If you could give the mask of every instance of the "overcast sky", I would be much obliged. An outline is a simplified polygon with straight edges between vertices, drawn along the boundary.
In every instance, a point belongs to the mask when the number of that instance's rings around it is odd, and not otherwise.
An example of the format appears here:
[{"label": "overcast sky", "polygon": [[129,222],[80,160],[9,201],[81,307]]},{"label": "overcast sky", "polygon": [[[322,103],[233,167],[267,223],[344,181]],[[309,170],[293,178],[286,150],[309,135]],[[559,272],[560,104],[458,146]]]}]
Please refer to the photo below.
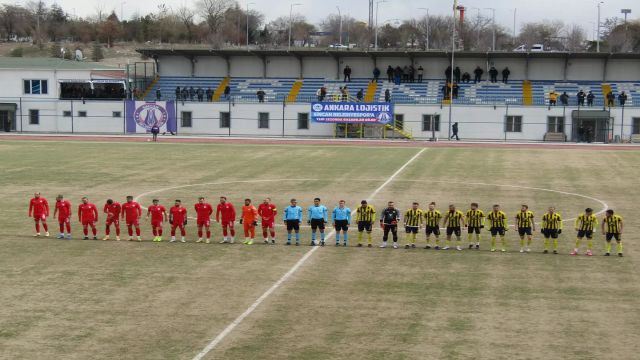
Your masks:
[{"label": "overcast sky", "polygon": [[[509,29],[513,28],[513,9],[517,7],[517,24],[548,19],[560,19],[568,23],[580,24],[590,36],[597,17],[597,0],[459,0],[459,4],[468,7],[485,8],[489,7],[496,8],[496,21]],[[364,21],[368,20],[368,0],[243,0],[238,3],[245,7],[248,2],[255,3],[249,6],[265,14],[268,20],[284,15],[289,15],[290,3],[302,3],[293,10],[304,15],[314,24],[329,14],[337,13],[336,6],[340,6],[342,13]],[[115,10],[120,17],[121,7],[126,19],[136,12],[145,13],[157,10],[157,5],[163,2],[175,10],[183,4],[194,6],[197,0],[55,0],[72,15],[85,16],[96,13],[97,4],[102,4],[104,11]],[[389,0],[380,4],[379,23],[388,19],[417,17],[425,14],[425,10],[417,10],[422,7],[429,8],[432,14],[449,14],[454,0]],[[640,0],[606,0],[602,6],[602,18],[621,16],[620,11],[623,7],[634,9],[629,19],[636,19],[640,13]],[[0,0],[0,3],[24,3],[28,0],[12,1]],[[469,8],[470,16],[476,16],[477,10]],[[48,5],[54,4],[54,0],[44,0]],[[487,17],[491,10],[482,10]]]}]

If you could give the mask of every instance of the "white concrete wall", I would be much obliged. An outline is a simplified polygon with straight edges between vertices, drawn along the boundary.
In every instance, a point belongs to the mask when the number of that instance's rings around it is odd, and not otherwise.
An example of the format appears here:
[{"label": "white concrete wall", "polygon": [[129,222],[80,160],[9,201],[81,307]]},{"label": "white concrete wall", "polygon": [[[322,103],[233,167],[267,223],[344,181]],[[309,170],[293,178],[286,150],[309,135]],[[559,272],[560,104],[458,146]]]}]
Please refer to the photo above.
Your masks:
[{"label": "white concrete wall", "polygon": [[298,78],[300,75],[300,63],[298,59],[294,57],[275,57],[271,56],[266,58],[267,66],[267,77],[278,78]]},{"label": "white concrete wall", "polygon": [[206,57],[197,57],[195,67],[195,77],[226,77],[227,71],[227,63],[223,58],[219,57],[213,57],[210,56]]},{"label": "white concrete wall", "polygon": [[158,59],[158,70],[160,76],[191,76],[192,74],[191,61],[183,56],[160,56]]},{"label": "white concrete wall", "polygon": [[565,64],[563,59],[530,59],[529,66],[529,80],[564,80],[564,66]]},{"label": "white concrete wall", "polygon": [[[499,73],[498,78],[502,80],[502,72],[505,67],[509,67],[511,73],[509,78],[515,80],[522,80],[526,78],[526,59],[514,59],[496,58],[490,60],[489,66],[495,66]],[[473,74],[471,70],[469,73],[471,74],[473,79]]]},{"label": "white concrete wall", "polygon": [[[0,90],[0,97],[18,97],[38,99],[55,99],[59,97],[59,80],[73,80],[86,81],[91,79],[91,70],[29,70],[7,69],[0,69],[0,79],[2,79]],[[23,84],[23,80],[48,80],[48,93],[45,95],[36,95],[24,94]]]},{"label": "white concrete wall", "polygon": [[261,59],[257,57],[247,56],[236,56],[230,58],[230,67],[231,77],[263,77],[263,71],[264,67]]},{"label": "white concrete wall", "polygon": [[337,64],[334,58],[328,56],[326,57],[303,57],[303,73],[304,77],[319,78],[336,79],[338,72]]},{"label": "white concrete wall", "polygon": [[618,60],[609,60],[607,67],[606,81],[619,81],[640,80],[640,60],[631,60],[622,59]]},{"label": "white concrete wall", "polygon": [[579,80],[583,81],[596,80],[602,80],[604,72],[604,60],[594,59],[573,59],[568,62],[567,71],[567,80]]},{"label": "white concrete wall", "polygon": [[[360,57],[343,57],[339,59],[340,65],[341,74],[346,65],[350,66],[352,70],[352,78],[366,78],[368,79],[373,78],[374,61],[370,58]],[[381,68],[381,72],[383,71]]]}]

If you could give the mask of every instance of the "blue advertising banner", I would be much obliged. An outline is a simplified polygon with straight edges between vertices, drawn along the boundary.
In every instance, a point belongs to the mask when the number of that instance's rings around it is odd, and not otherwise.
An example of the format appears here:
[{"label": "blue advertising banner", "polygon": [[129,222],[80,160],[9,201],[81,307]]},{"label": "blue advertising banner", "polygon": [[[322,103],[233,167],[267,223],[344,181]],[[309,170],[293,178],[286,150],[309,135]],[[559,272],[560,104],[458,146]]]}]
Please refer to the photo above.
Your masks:
[{"label": "blue advertising banner", "polygon": [[322,123],[343,123],[366,124],[387,124],[392,122],[394,117],[394,109],[393,104],[387,103],[372,103],[350,102],[315,102],[311,104],[311,117],[313,122]]},{"label": "blue advertising banner", "polygon": [[177,121],[175,111],[175,102],[171,101],[161,101],[153,102],[126,100],[126,127],[127,133],[145,133],[150,132],[151,128],[155,125],[159,127],[161,132],[176,132],[177,128]]}]

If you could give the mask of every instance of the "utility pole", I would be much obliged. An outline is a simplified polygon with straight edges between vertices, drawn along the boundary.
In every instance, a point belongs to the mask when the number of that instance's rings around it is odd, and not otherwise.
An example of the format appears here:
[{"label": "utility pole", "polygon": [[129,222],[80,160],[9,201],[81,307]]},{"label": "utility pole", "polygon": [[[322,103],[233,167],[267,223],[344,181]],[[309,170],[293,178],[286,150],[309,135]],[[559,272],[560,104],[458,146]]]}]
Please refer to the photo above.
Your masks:
[{"label": "utility pole", "polygon": [[343,40],[342,36],[343,32],[343,19],[341,13],[340,7],[338,5],[337,8],[339,16],[340,23],[339,24],[339,42],[341,46],[343,43],[342,39]]},{"label": "utility pole", "polygon": [[421,7],[419,10],[425,10],[426,12],[426,42],[425,47],[426,45],[426,50],[429,50],[430,48],[430,25],[430,21],[429,17],[430,17],[428,8]]},{"label": "utility pole", "polygon": [[492,12],[492,51],[495,51],[496,49],[496,28],[495,17],[496,9],[494,8],[484,8],[487,10],[491,10]]},{"label": "utility pole", "polygon": [[627,46],[628,40],[628,24],[627,19],[628,15],[633,11],[630,9],[621,9],[621,13],[624,14],[625,35],[625,47]]},{"label": "utility pole", "polygon": [[379,5],[380,3],[384,3],[388,1],[386,0],[380,0],[376,2],[375,21],[375,32],[374,49],[377,50],[378,50],[378,21]]},{"label": "utility pole", "polygon": [[249,21],[250,23],[249,5],[252,5],[256,3],[250,2],[246,4],[246,43],[247,51],[249,51],[249,44],[250,40],[249,35]]},{"label": "utility pole", "polygon": [[291,49],[292,31],[292,15],[293,7],[296,6],[303,5],[299,3],[295,3],[290,5],[290,9],[289,26],[288,48],[288,51],[292,50]]},{"label": "utility pole", "polygon": [[597,33],[596,42],[597,42],[596,46],[597,46],[596,50],[599,54],[600,50],[600,44],[601,24],[601,4],[603,4],[603,1],[599,1],[597,5]]}]

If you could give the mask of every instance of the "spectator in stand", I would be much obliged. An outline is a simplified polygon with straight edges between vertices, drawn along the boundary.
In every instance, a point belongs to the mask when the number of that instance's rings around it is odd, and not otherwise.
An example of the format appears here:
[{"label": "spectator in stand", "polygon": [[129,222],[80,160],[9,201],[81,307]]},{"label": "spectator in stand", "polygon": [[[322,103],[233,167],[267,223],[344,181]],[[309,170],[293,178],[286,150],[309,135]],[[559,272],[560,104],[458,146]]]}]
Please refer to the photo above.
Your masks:
[{"label": "spectator in stand", "polygon": [[589,91],[589,92],[586,97],[587,99],[587,104],[589,107],[593,106],[594,102],[595,96],[592,92],[593,91]]},{"label": "spectator in stand", "polygon": [[624,90],[619,94],[618,98],[620,106],[624,107],[628,97],[627,96]]},{"label": "spectator in stand", "polygon": [[224,95],[226,100],[229,100],[230,98],[231,91],[231,87],[228,85],[226,85],[224,91]]},{"label": "spectator in stand", "polygon": [[415,81],[415,68],[412,64],[410,67],[409,65],[409,81],[412,83],[416,82]]},{"label": "spectator in stand", "polygon": [[418,82],[421,83],[422,83],[424,74],[424,68],[420,65],[417,70],[418,78]]},{"label": "spectator in stand", "polygon": [[181,98],[183,102],[187,100],[188,100],[189,94],[189,92],[186,86],[182,88],[181,93]]},{"label": "spectator in stand", "polygon": [[196,93],[196,91],[193,87],[192,85],[189,89],[189,97],[190,101],[194,101]]},{"label": "spectator in stand", "polygon": [[452,68],[453,67],[449,66],[445,69],[445,78],[447,83],[450,83],[452,78]]},{"label": "spectator in stand", "polygon": [[389,89],[387,88],[385,91],[384,95],[385,101],[386,102],[391,102],[391,94]]},{"label": "spectator in stand", "polygon": [[357,93],[356,97],[357,97],[358,102],[362,102],[363,100],[364,94],[363,89],[360,89]]},{"label": "spectator in stand", "polygon": [[134,100],[138,100],[140,97],[140,92],[138,88],[136,86],[133,91],[133,94]]},{"label": "spectator in stand", "polygon": [[507,84],[508,83],[508,79],[511,73],[508,67],[505,67],[502,72],[502,77],[503,83]]},{"label": "spectator in stand", "polygon": [[554,91],[552,90],[549,94],[549,106],[556,106],[557,102],[558,94]]},{"label": "spectator in stand", "polygon": [[455,83],[459,83],[461,80],[461,70],[457,65],[453,71],[454,79],[454,81]]},{"label": "spectator in stand", "polygon": [[212,100],[213,94],[213,90],[211,88],[207,88],[206,93],[207,102],[211,102]]},{"label": "spectator in stand", "polygon": [[583,90],[581,90],[576,94],[578,106],[583,106],[585,105],[585,101],[586,95]]},{"label": "spectator in stand", "polygon": [[266,93],[260,88],[257,92],[256,94],[258,99],[260,103],[264,103]]},{"label": "spectator in stand", "polygon": [[323,99],[321,88],[318,88],[316,92],[317,101],[322,103]]},{"label": "spectator in stand", "polygon": [[474,83],[477,83],[482,81],[483,70],[479,67],[481,66],[477,66],[475,70],[474,71],[475,78],[474,79]]},{"label": "spectator in stand", "polygon": [[324,98],[325,100],[327,94],[327,90],[326,87],[323,86],[320,88],[322,100],[320,101],[324,101]]},{"label": "spectator in stand", "polygon": [[389,65],[386,72],[387,74],[388,80],[389,82],[393,82],[394,78],[394,74],[395,74],[394,68],[390,65]]},{"label": "spectator in stand", "polygon": [[612,92],[614,91],[610,91],[606,96],[607,102],[607,106],[612,107],[614,106],[615,98],[616,98],[614,93]]},{"label": "spectator in stand", "polygon": [[448,82],[442,87],[443,96],[443,100],[449,100],[451,99],[450,94],[451,96],[451,84],[452,83]]},{"label": "spectator in stand", "polygon": [[400,85],[402,80],[403,71],[401,67],[399,66],[397,66],[394,71],[394,73],[395,81],[396,85]]},{"label": "spectator in stand", "polygon": [[179,86],[177,86],[175,90],[175,96],[176,100],[180,100],[181,98],[181,90]]},{"label": "spectator in stand", "polygon": [[569,98],[568,94],[566,92],[562,92],[564,93],[559,97],[561,102],[563,106],[568,106]]},{"label": "spectator in stand", "polygon": [[159,87],[156,91],[156,101],[160,101],[162,98],[161,90]]},{"label": "spectator in stand", "polygon": [[380,69],[376,66],[373,71],[373,81],[378,82],[380,77],[381,73]]},{"label": "spectator in stand", "polygon": [[351,82],[351,75],[352,71],[349,65],[348,65],[344,68],[343,72],[344,78],[344,82]]},{"label": "spectator in stand", "polygon": [[405,83],[409,82],[409,68],[406,64],[402,70],[402,78]]},{"label": "spectator in stand", "polygon": [[196,92],[197,96],[199,102],[203,102],[204,98],[204,90],[200,87],[199,86]]},{"label": "spectator in stand", "polygon": [[459,87],[457,83],[453,83],[452,90],[452,95],[453,99],[457,99],[458,97],[459,91]]},{"label": "spectator in stand", "polygon": [[489,71],[490,78],[492,83],[496,83],[498,81],[497,78],[498,74],[498,70],[494,67],[492,66]]},{"label": "spectator in stand", "polygon": [[348,88],[349,87],[345,86],[341,88],[342,101],[345,102],[349,101],[349,95]]},{"label": "spectator in stand", "polygon": [[471,80],[471,76],[468,72],[464,72],[462,75],[462,82],[469,83]]}]

